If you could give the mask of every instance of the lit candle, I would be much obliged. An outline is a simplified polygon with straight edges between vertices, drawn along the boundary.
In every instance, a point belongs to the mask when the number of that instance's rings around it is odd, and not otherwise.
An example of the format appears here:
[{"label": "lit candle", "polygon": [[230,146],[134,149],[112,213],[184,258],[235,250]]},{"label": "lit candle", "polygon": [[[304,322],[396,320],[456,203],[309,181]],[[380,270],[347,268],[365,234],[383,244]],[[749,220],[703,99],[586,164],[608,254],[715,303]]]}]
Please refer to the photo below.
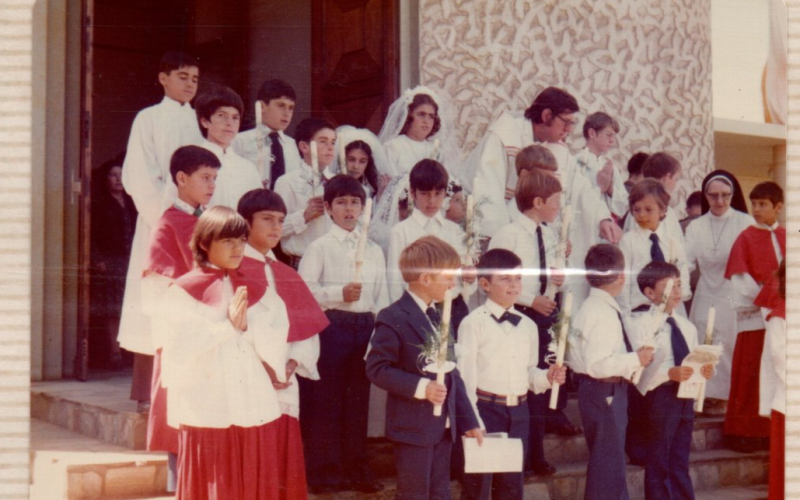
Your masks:
[{"label": "lit candle", "polygon": [[713,331],[716,311],[714,305],[709,309],[706,328],[706,334],[704,343],[711,346],[713,338]]},{"label": "lit candle", "polygon": [[257,162],[257,169],[262,180],[266,179],[269,173],[265,173],[264,162],[264,136],[262,128],[262,121],[260,100],[255,101],[255,120],[256,138],[258,155]]},{"label": "lit candle", "polygon": [[340,142],[339,154],[340,174],[347,174],[346,155],[345,146],[344,141]]},{"label": "lit candle", "polygon": [[667,282],[662,295],[662,300],[661,304],[659,304],[658,308],[660,312],[664,312],[667,306],[667,304],[671,296],[671,293],[674,286],[674,279],[670,278]]},{"label": "lit candle", "polygon": [[[562,312],[563,317],[559,334],[559,338],[557,352],[556,366],[560,368],[563,364],[564,360],[569,326],[569,321],[573,298],[572,292],[568,292],[564,301]],[[554,410],[556,409],[560,384],[553,381],[549,408]]]},{"label": "lit candle", "polygon": [[319,182],[319,172],[318,153],[317,146],[316,142],[312,140],[310,143],[311,163],[312,171],[312,196],[316,196],[317,189]]},{"label": "lit candle", "polygon": [[366,249],[370,219],[371,219],[372,205],[372,199],[367,197],[364,211],[363,212],[363,224],[362,231],[360,235],[357,250],[356,252],[354,282],[357,283],[361,283],[361,279],[364,256]]},{"label": "lit candle", "polygon": [[[447,360],[448,341],[452,306],[452,293],[449,289],[445,291],[444,297],[443,308],[440,327],[439,348],[437,363],[437,373],[436,382],[443,385],[445,381],[445,364]],[[442,416],[442,405],[434,405],[434,416]]]}]

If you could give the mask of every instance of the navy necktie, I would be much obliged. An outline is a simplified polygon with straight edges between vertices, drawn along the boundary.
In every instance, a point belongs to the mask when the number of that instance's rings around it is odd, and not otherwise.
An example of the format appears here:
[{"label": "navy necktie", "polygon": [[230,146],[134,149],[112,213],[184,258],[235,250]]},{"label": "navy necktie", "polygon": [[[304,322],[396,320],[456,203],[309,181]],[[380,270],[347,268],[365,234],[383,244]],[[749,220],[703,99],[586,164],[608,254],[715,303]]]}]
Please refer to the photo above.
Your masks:
[{"label": "navy necktie", "polygon": [[520,322],[522,318],[518,315],[509,313],[508,311],[505,311],[499,318],[492,314],[492,318],[498,323],[501,324],[505,321],[510,322],[513,326],[517,326]]},{"label": "navy necktie", "polygon": [[438,329],[441,322],[441,318],[438,312],[435,308],[431,306],[426,309],[426,314],[435,328]]},{"label": "navy necktie", "polygon": [[631,344],[629,340],[624,326],[624,322],[621,313],[617,312],[620,323],[621,328],[626,349],[627,353],[633,352],[633,350]]},{"label": "navy necktie", "polygon": [[193,213],[194,216],[199,218],[202,214],[203,212],[202,208],[199,207],[195,209]]},{"label": "navy necktie", "polygon": [[676,321],[673,317],[668,317],[667,322],[671,327],[671,344],[673,352],[674,362],[674,366],[681,366],[682,361],[689,353],[689,347]]},{"label": "navy necktie", "polygon": [[660,246],[659,241],[658,235],[656,233],[652,233],[649,238],[652,242],[651,248],[650,250],[651,260],[655,262],[666,262],[664,254]]},{"label": "navy necktie", "polygon": [[273,132],[268,135],[271,141],[271,154],[274,159],[272,162],[270,169],[270,189],[274,189],[274,186],[277,179],[285,173],[285,162],[282,147],[280,143],[280,138],[278,132]]},{"label": "navy necktie", "polygon": [[546,260],[545,249],[541,225],[538,225],[536,231],[538,243],[539,260],[540,274],[539,278],[540,284],[540,295],[544,295],[547,287]]}]

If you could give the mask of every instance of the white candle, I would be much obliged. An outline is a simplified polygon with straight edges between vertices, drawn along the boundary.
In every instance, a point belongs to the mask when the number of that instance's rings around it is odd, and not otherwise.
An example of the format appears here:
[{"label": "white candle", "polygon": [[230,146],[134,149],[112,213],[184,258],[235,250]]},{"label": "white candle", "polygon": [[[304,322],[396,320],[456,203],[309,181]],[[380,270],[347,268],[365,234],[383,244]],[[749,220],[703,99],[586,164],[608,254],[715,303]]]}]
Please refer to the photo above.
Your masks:
[{"label": "white candle", "polygon": [[666,308],[669,301],[674,284],[674,278],[669,278],[664,289],[662,296],[662,300],[661,304],[659,304],[658,308],[660,312],[664,312]]},{"label": "white candle", "polygon": [[439,138],[435,138],[433,142],[433,148],[431,156],[431,159],[439,161],[437,160],[440,144]]},{"label": "white candle", "polygon": [[[570,205],[566,205],[563,209],[561,214],[562,222],[560,234],[560,238],[557,255],[556,262],[554,262],[554,267],[559,268],[565,267],[566,263],[566,254],[568,237],[572,214],[572,210]],[[557,292],[557,287],[552,282],[548,282],[547,288],[545,294],[546,297],[552,300],[554,299]]]},{"label": "white candle", "polygon": [[566,205],[562,211],[561,241],[561,242],[566,248],[566,242],[568,238],[568,234],[570,223],[571,223],[572,213],[571,205]]},{"label": "white candle", "polygon": [[312,171],[312,195],[316,196],[317,187],[319,183],[319,172],[318,153],[317,146],[316,142],[312,140],[310,143],[311,163]]},{"label": "white candle", "polygon": [[[441,321],[439,350],[437,364],[438,365],[436,382],[439,384],[444,384],[445,378],[444,366],[447,359],[448,339],[452,305],[452,293],[449,289],[445,291]],[[442,412],[442,405],[434,405],[434,416],[441,416]]]},{"label": "white candle", "polygon": [[362,231],[360,235],[356,253],[354,281],[356,283],[360,283],[363,265],[364,256],[366,249],[370,219],[371,219],[372,205],[372,199],[367,198],[365,208],[362,216],[364,221]]},{"label": "white candle", "polygon": [[466,265],[472,265],[472,249],[474,242],[474,229],[473,225],[474,213],[474,199],[473,195],[468,195],[466,206],[466,224],[465,224],[467,239],[467,245],[465,259]]},{"label": "white candle", "polygon": [[264,137],[262,127],[261,128],[262,123],[261,108],[260,101],[255,101],[255,116],[256,136],[258,156],[257,161],[257,168],[262,180],[267,178],[268,173],[265,172],[264,163]]},{"label": "white candle", "polygon": [[713,331],[716,311],[714,305],[709,309],[706,328],[706,334],[704,343],[711,346],[713,338]]},{"label": "white candle", "polygon": [[344,141],[340,142],[339,154],[340,174],[347,174],[346,153]]},{"label": "white candle", "polygon": [[[569,321],[573,298],[572,292],[568,292],[566,296],[562,310],[563,319],[561,325],[557,350],[556,366],[561,367],[564,361],[569,325]],[[553,382],[549,407],[554,410],[556,409],[560,384]]]}]

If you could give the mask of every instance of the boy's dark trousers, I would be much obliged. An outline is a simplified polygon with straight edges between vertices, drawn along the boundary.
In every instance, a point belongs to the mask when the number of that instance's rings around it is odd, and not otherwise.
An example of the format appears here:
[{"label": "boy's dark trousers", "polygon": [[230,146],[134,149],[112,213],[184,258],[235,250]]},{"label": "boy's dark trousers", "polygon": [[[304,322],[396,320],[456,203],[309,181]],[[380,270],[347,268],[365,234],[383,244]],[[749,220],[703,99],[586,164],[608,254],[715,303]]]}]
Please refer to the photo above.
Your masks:
[{"label": "boy's dark trousers", "polygon": [[694,500],[694,492],[689,473],[689,457],[694,419],[694,399],[677,399],[678,383],[670,381],[645,394],[645,417],[648,440],[645,470],[645,494],[647,500]]},{"label": "boy's dark trousers", "polygon": [[357,483],[373,481],[372,476],[366,461],[366,443],[370,384],[366,377],[364,356],[374,327],[374,315],[370,313],[355,313],[328,309],[325,313],[331,324],[320,333],[320,355],[317,364],[320,380],[316,382],[300,377],[300,421],[303,440],[308,482],[310,486],[341,486],[351,482]]},{"label": "boy's dark trousers", "polygon": [[[529,414],[527,405],[523,402],[515,406],[487,402],[479,400],[477,404],[478,412],[485,426],[486,433],[499,432],[507,432],[509,438],[518,438],[522,440],[523,448],[523,459],[527,456],[529,436]],[[488,500],[491,496],[492,500],[522,500],[523,496],[524,482],[523,472],[518,473],[478,474],[464,474],[462,500]]]},{"label": "boy's dark trousers", "polygon": [[625,441],[627,416],[628,383],[619,377],[615,377],[613,382],[594,379],[581,373],[578,377],[578,400],[585,438],[590,452],[584,500],[629,500],[626,480]]},{"label": "boy's dark trousers", "polygon": [[450,500],[451,496],[450,487],[450,457],[452,445],[451,429],[446,428],[440,440],[436,444],[428,446],[419,446],[401,442],[393,441],[396,468],[398,475],[395,500]]},{"label": "boy's dark trousers", "polygon": [[642,395],[635,386],[630,384],[628,398],[628,424],[626,434],[626,441],[625,450],[631,462],[636,465],[644,465],[646,459],[647,443],[649,438],[648,434],[645,407],[645,396]]}]

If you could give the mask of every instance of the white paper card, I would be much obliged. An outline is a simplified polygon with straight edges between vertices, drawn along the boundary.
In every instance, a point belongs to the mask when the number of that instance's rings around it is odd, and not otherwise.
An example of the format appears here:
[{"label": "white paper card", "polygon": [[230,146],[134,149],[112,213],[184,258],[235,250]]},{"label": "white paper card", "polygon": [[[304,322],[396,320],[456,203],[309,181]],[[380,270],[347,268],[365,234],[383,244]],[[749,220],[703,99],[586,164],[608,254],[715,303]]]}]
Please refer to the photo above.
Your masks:
[{"label": "white paper card", "polygon": [[482,446],[478,446],[476,438],[463,437],[465,460],[465,473],[488,473],[523,472],[523,453],[522,440],[515,438],[509,438],[503,433],[496,434],[488,434],[484,437]]},{"label": "white paper card", "polygon": [[716,365],[722,353],[722,345],[698,345],[694,349],[682,362],[682,366],[687,366],[692,368],[693,372],[690,378],[686,381],[680,383],[677,398],[698,399],[704,394],[706,379],[701,375],[700,371],[703,365],[709,364]]}]

